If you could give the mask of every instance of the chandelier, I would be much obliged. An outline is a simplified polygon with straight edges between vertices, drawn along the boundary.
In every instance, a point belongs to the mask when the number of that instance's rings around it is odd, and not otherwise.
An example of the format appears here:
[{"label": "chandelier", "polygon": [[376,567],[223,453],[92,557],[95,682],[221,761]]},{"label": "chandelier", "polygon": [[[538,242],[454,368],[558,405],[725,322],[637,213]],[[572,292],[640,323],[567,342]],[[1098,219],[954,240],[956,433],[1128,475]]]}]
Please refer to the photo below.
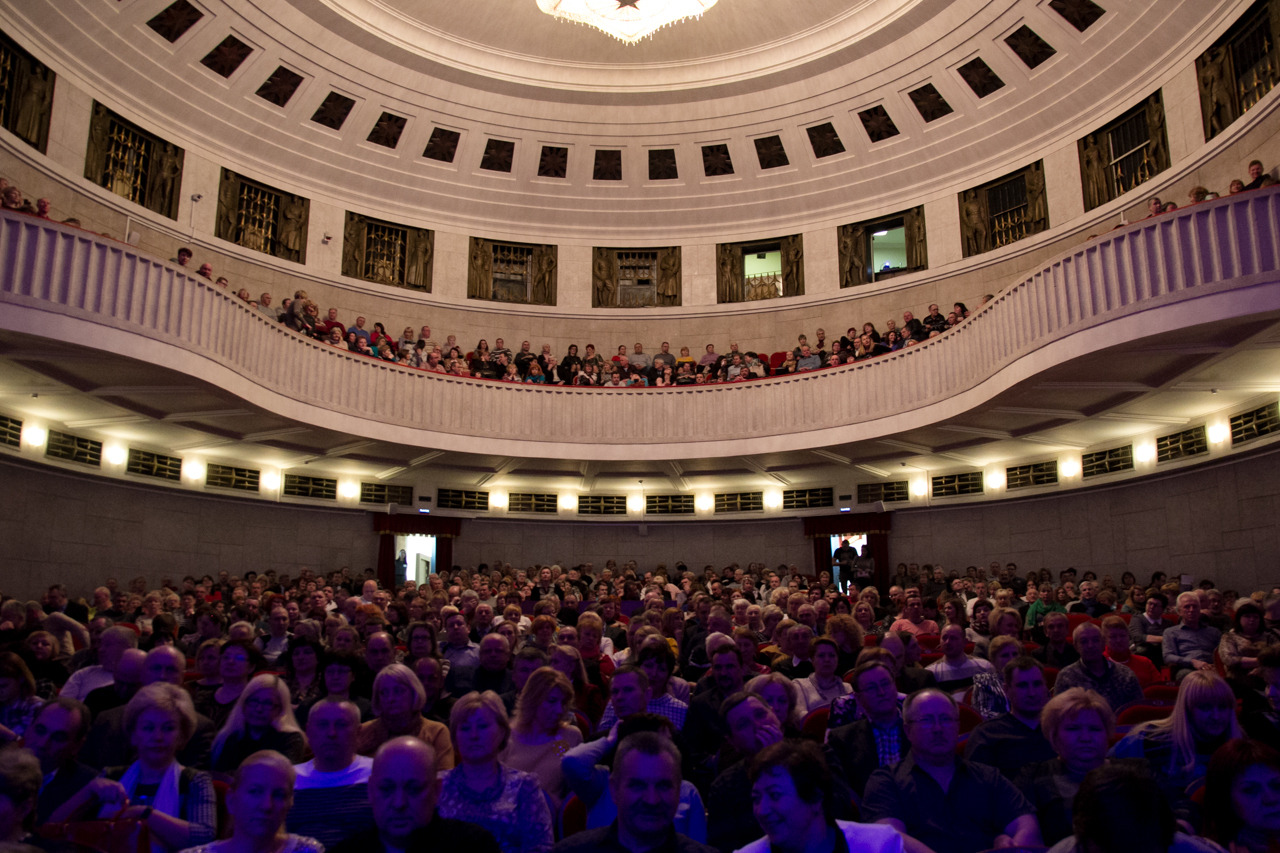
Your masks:
[{"label": "chandelier", "polygon": [[561,19],[590,25],[628,44],[634,44],[660,28],[691,17],[697,17],[715,4],[718,0],[537,0],[540,11]]}]

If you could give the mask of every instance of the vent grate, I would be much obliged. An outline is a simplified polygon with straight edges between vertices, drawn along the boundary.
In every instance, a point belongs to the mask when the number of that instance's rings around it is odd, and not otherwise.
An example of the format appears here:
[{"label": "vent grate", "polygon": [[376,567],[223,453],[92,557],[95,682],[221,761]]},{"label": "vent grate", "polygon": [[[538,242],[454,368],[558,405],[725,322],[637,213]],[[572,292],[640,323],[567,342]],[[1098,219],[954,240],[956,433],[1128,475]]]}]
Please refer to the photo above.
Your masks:
[{"label": "vent grate", "polygon": [[1051,485],[1058,484],[1058,472],[1056,460],[1011,467],[1006,469],[1006,488],[1010,490],[1029,487]]},{"label": "vent grate", "polygon": [[830,507],[834,505],[834,492],[832,487],[823,488],[786,490],[783,494],[783,510],[791,510]]},{"label": "vent grate", "polygon": [[577,511],[579,515],[625,515],[627,511],[626,504],[626,497],[621,495],[584,495],[579,497]]},{"label": "vent grate", "polygon": [[0,416],[0,444],[16,448],[20,447],[21,441],[21,437],[22,421],[5,416]]},{"label": "vent grate", "polygon": [[489,493],[484,491],[462,490],[440,488],[437,492],[437,506],[442,509],[448,509],[478,511],[489,511]]},{"label": "vent grate", "polygon": [[650,515],[692,515],[695,511],[693,494],[678,494],[674,495],[646,495],[646,505],[645,514]]},{"label": "vent grate", "polygon": [[556,514],[558,510],[558,500],[556,494],[540,493],[513,493],[509,495],[508,512],[543,514]]},{"label": "vent grate", "polygon": [[1095,476],[1127,470],[1132,470],[1134,466],[1132,445],[1082,454],[1082,477],[1086,479]]},{"label": "vent grate", "polygon": [[337,500],[337,479],[286,474],[283,479],[282,493],[284,496],[327,500]]},{"label": "vent grate", "polygon": [[252,469],[209,463],[206,470],[206,487],[231,489],[239,491],[258,492],[260,487],[260,471]]},{"label": "vent grate", "polygon": [[1157,438],[1156,444],[1157,454],[1157,461],[1161,463],[1203,454],[1208,451],[1208,444],[1205,425],[1201,425],[1190,429]]},{"label": "vent grate", "polygon": [[371,504],[398,504],[404,506],[411,506],[414,502],[413,488],[409,486],[384,484],[380,483],[361,483],[361,491],[360,502]]},{"label": "vent grate", "polygon": [[57,459],[95,466],[101,466],[102,442],[91,439],[55,431],[49,431],[46,450],[46,456]]},{"label": "vent grate", "polygon": [[1252,411],[1239,414],[1230,419],[1230,427],[1233,446],[1242,443],[1271,434],[1280,428],[1280,404],[1272,403]]},{"label": "vent grate", "polygon": [[933,497],[945,497],[980,494],[984,493],[984,488],[982,472],[976,471],[956,474],[934,476],[932,480],[931,487]]},{"label": "vent grate", "polygon": [[891,481],[889,482],[865,483],[857,485],[857,503],[866,504],[880,502],[900,502],[909,500],[909,481]]},{"label": "vent grate", "polygon": [[127,473],[158,478],[177,482],[181,480],[181,458],[130,448],[126,468]]},{"label": "vent grate", "polygon": [[763,511],[763,491],[715,494],[715,513],[752,512]]}]

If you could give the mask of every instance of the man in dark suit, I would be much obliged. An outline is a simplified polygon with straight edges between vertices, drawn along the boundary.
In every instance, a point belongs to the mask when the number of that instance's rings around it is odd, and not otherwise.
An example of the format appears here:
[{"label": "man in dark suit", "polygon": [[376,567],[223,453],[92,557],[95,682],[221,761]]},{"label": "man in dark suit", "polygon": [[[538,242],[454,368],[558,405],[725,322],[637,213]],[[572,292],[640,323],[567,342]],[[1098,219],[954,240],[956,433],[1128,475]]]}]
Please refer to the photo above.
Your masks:
[{"label": "man in dark suit", "polygon": [[872,660],[856,668],[852,684],[858,703],[864,716],[852,723],[832,729],[829,733],[825,749],[828,763],[834,777],[843,780],[860,799],[863,794],[868,778],[878,768],[891,766],[907,754],[909,746],[902,723],[894,674],[884,661]]},{"label": "man in dark suit", "polygon": [[45,780],[37,799],[36,824],[48,823],[50,815],[99,774],[97,770],[75,759],[87,736],[91,719],[89,710],[83,703],[68,697],[56,697],[43,705],[24,735],[23,746],[31,750],[39,760]]}]

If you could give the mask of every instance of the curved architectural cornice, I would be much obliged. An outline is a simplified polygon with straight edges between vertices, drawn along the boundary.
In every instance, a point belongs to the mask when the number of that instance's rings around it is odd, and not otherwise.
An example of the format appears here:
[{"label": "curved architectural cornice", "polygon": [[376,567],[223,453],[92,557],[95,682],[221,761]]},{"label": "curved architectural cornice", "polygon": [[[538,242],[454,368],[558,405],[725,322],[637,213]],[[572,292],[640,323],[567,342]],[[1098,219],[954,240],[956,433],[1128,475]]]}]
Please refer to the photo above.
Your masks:
[{"label": "curved architectural cornice", "polygon": [[503,435],[503,453],[536,458],[635,459],[672,460],[823,447],[887,436],[979,407],[1017,383],[1068,361],[1142,336],[1280,308],[1280,190],[1264,190],[1211,202],[1113,232],[1061,257],[1006,289],[961,326],[916,348],[843,368],[747,383],[638,391],[533,387],[440,376],[358,357],[295,335],[212,287],[125,246],[33,218],[6,214],[0,221],[0,328],[68,340],[155,364],[209,382],[260,408],[293,420],[375,440],[472,453],[491,451],[493,434]]}]

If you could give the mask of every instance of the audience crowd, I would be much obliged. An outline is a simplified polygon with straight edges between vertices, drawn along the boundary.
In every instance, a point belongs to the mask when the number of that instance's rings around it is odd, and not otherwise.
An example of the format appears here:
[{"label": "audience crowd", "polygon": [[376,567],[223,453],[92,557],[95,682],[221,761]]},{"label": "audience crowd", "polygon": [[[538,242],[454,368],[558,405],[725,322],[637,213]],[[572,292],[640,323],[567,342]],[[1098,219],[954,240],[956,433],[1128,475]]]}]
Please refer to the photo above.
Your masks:
[{"label": "audience crowd", "polygon": [[[845,542],[815,577],[789,565],[639,567],[636,562],[517,568],[503,561],[383,587],[372,570],[229,575],[106,582],[79,600],[55,583],[41,600],[0,602],[0,756],[0,838],[51,848],[79,844],[110,850],[280,851],[454,849],[486,851],[817,851],[862,849],[967,853],[1005,846],[1114,849],[1131,837],[1162,840],[1159,849],[1265,851],[1280,843],[1280,589],[1218,590],[1209,579],[1188,590],[1158,571],[1147,580],[1043,569],[1022,574],[1013,562],[957,571],[912,563],[882,571]],[[1138,805],[1123,828],[1106,823],[1113,798],[1097,794],[1118,786]]]},{"label": "audience crowd", "polygon": [[[914,346],[944,333],[965,320],[971,312],[963,302],[956,302],[949,313],[942,313],[938,304],[930,304],[921,319],[904,310],[900,327],[896,319],[888,319],[880,330],[873,321],[852,326],[838,339],[827,340],[825,329],[817,329],[812,342],[802,333],[794,346],[771,353],[740,350],[736,341],[722,354],[710,342],[696,356],[687,345],[672,353],[670,343],[663,341],[658,352],[646,352],[643,343],[619,345],[612,356],[590,344],[570,344],[563,355],[555,356],[549,343],[534,349],[526,339],[516,351],[507,347],[504,338],[495,338],[492,346],[483,337],[469,348],[451,334],[442,341],[434,340],[430,326],[406,327],[396,337],[380,322],[369,323],[365,316],[340,318],[338,308],[328,308],[322,317],[320,306],[302,289],[276,304],[271,292],[253,296],[246,287],[233,291],[236,299],[298,333],[344,351],[423,370],[485,380],[584,387],[664,387],[736,382],[842,366]],[[43,197],[34,204],[16,187],[0,176],[0,204],[8,209],[49,219],[50,201]],[[170,261],[232,292],[232,287],[226,276],[215,277],[212,263],[195,264],[193,250],[182,246]],[[1230,183],[1230,195],[1275,184],[1259,160],[1248,164],[1249,182],[1234,178]],[[1148,200],[1149,218],[1177,209],[1177,204],[1154,197]],[[1190,205],[1218,198],[1218,194],[1196,185],[1189,193]],[[64,224],[80,225],[78,219],[65,219]],[[982,305],[994,297],[986,293]]]}]

